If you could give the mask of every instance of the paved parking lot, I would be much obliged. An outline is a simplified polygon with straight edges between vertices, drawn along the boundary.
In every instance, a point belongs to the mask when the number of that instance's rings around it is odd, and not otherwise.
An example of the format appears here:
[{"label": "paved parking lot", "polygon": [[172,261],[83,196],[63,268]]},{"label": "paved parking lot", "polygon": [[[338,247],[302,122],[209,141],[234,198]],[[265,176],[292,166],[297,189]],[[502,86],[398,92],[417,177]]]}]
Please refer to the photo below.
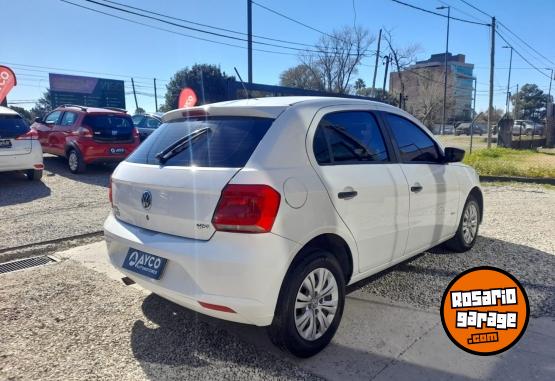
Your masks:
[{"label": "paved parking lot", "polygon": [[[467,253],[455,254],[437,250],[422,255],[351,287],[342,324],[333,342],[324,352],[309,360],[299,360],[282,354],[270,344],[263,329],[219,321],[198,315],[133,286],[127,287],[117,280],[120,275],[107,265],[102,242],[58,254],[63,260],[59,263],[0,276],[0,379],[81,379],[85,378],[134,379],[309,379],[313,378],[342,379],[498,379],[555,379],[555,272],[555,242],[552,238],[555,224],[555,190],[538,185],[485,186],[486,217],[476,247]],[[438,304],[445,286],[459,272],[470,267],[485,264],[507,269],[522,282],[530,298],[532,318],[528,331],[520,343],[505,354],[486,358],[467,355],[452,345],[443,332],[437,313]],[[27,202],[44,208],[44,216],[48,216],[48,203],[60,201],[69,184],[97,202],[99,216],[80,210],[78,197],[66,193],[78,213],[74,217],[96,221],[87,226],[93,229],[100,227],[108,207],[105,188],[110,169],[100,167],[86,176],[88,183],[79,181],[82,177],[63,176],[63,164],[53,159],[54,176],[44,182],[52,194]],[[44,227],[53,232],[65,223],[58,214]],[[25,205],[2,205],[0,213],[19,207],[34,211],[34,207]],[[32,225],[40,218],[27,218],[26,223]],[[21,225],[14,220],[14,228]]]}]

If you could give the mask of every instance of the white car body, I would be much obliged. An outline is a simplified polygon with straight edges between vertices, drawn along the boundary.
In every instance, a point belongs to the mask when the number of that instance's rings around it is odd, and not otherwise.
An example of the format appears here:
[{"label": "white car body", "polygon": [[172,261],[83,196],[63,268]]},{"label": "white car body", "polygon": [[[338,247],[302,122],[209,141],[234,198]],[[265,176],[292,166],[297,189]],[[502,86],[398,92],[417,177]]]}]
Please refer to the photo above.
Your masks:
[{"label": "white car body", "polygon": [[[406,164],[394,161],[384,164],[319,166],[313,152],[313,138],[320,119],[330,113],[350,110],[394,113],[416,124],[443,150],[440,144],[420,122],[406,112],[385,104],[354,99],[314,97],[280,97],[230,101],[198,107],[188,110],[206,112],[211,116],[255,116],[275,119],[243,168],[174,167],[121,162],[112,175],[113,212],[106,221],[104,227],[110,260],[114,266],[143,287],[176,303],[196,311],[222,319],[262,326],[271,325],[282,284],[290,266],[303,247],[319,237],[335,237],[346,245],[349,256],[344,262],[350,268],[346,283],[351,284],[400,262],[453,237],[456,232],[467,197],[472,190],[479,192],[479,181],[474,169],[460,163],[436,164]],[[254,234],[217,231],[211,221],[225,184],[267,184],[281,194],[279,209],[270,233]],[[168,259],[165,271],[158,281],[122,268],[122,263],[131,248]],[[140,205],[144,190],[152,192],[152,207],[147,211]],[[186,110],[175,110],[163,115],[164,123],[180,118]],[[354,189],[359,193],[356,198],[339,200],[338,193]],[[229,307],[234,313],[202,307],[200,302]],[[422,191],[412,194],[411,185],[422,185]]]},{"label": "white car body", "polygon": [[[43,152],[40,143],[36,137],[22,135],[17,137],[13,134],[9,134],[4,136],[0,126],[0,141],[4,141],[9,147],[0,148],[0,172],[14,171],[43,170]],[[26,124],[18,113],[8,108],[0,106],[0,118],[21,118],[21,121]]]}]

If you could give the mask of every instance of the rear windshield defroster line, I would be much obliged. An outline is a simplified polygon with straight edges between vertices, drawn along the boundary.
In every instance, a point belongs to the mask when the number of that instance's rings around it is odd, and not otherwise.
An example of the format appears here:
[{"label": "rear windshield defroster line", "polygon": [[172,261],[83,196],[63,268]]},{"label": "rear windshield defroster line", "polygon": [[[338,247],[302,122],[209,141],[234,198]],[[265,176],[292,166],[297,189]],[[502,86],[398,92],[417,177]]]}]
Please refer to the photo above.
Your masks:
[{"label": "rear windshield defroster line", "polygon": [[180,119],[163,124],[128,157],[127,162],[157,165],[161,164],[156,155],[184,137],[197,131],[208,128],[210,133],[203,135],[201,139],[195,140],[167,159],[162,165],[167,166],[225,167],[230,168],[244,167],[257,146],[273,123],[273,119],[253,117],[242,117],[218,116]]}]

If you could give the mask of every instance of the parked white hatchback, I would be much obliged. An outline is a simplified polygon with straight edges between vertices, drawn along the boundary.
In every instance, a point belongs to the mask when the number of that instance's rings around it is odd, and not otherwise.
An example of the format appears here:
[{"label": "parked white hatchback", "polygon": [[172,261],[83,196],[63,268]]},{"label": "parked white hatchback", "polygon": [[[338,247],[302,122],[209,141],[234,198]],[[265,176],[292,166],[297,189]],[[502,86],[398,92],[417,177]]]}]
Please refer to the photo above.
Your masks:
[{"label": "parked white hatchback", "polygon": [[0,106],[0,172],[15,171],[25,171],[28,180],[37,180],[41,179],[44,167],[43,162],[43,152],[39,141],[37,132],[31,128],[25,120],[15,111],[6,107]]},{"label": "parked white hatchback", "polygon": [[279,97],[232,101],[172,111],[164,115],[162,125],[113,173],[110,191],[113,209],[104,226],[109,255],[113,265],[146,289],[188,308],[222,319],[268,327],[268,332],[274,343],[298,356],[307,357],[319,352],[330,342],[340,323],[345,301],[345,287],[443,242],[456,251],[468,250],[474,245],[482,215],[483,200],[478,177],[473,169],[460,163],[465,152],[455,148],[443,148],[420,122],[406,112],[385,104],[355,99],[314,97]]}]

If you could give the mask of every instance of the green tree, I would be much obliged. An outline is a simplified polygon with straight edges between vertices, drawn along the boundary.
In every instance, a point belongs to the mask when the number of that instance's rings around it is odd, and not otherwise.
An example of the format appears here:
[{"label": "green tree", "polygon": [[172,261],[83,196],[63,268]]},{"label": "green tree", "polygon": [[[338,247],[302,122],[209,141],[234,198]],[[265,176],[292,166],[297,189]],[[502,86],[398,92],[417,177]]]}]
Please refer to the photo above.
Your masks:
[{"label": "green tree", "polygon": [[518,114],[514,119],[526,119],[538,121],[546,117],[546,106],[549,99],[549,95],[544,93],[536,84],[525,84],[519,91],[518,93],[513,95],[511,99],[513,106],[513,110],[518,110]]},{"label": "green tree", "polygon": [[354,86],[355,92],[358,95],[366,89],[366,85],[363,79],[362,78],[358,78],[355,82]]},{"label": "green tree", "polygon": [[140,114],[138,115],[145,114],[146,112],[143,108],[139,107],[135,110],[135,114]]},{"label": "green tree", "polygon": [[38,99],[38,100],[35,105],[30,111],[31,114],[33,119],[37,117],[41,117],[41,119],[44,115],[52,110],[50,94],[49,90],[48,90],[44,92],[42,97]]},{"label": "green tree", "polygon": [[227,76],[225,72],[222,72],[219,66],[207,64],[196,64],[189,68],[187,67],[177,72],[166,86],[165,103],[160,109],[166,111],[172,110],[178,108],[178,100],[180,93],[183,88],[188,87],[194,90],[198,99],[197,104],[199,105],[226,100],[228,80],[234,80],[234,77]]},{"label": "green tree", "polygon": [[17,112],[18,113],[30,124],[33,122],[33,118],[31,113],[27,110],[21,107],[15,106],[9,106],[9,108]]},{"label": "green tree", "polygon": [[307,65],[303,64],[299,64],[282,72],[280,75],[280,85],[282,86],[305,89],[323,91],[324,89],[324,84],[319,75],[316,75],[314,70],[313,70]]}]

